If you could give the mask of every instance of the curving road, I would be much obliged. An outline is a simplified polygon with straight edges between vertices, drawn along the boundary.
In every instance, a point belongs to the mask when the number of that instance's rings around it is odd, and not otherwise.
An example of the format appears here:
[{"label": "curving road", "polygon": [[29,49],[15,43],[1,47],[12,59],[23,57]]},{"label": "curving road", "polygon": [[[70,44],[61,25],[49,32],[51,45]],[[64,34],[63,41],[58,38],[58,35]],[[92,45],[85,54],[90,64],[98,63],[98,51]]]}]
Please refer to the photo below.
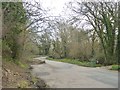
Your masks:
[{"label": "curving road", "polygon": [[91,68],[79,66],[71,64],[65,63],[60,62],[52,61],[45,59],[45,57],[40,57],[35,59],[41,60],[45,60],[46,64],[36,65],[32,65],[33,68],[32,73],[32,74],[37,76],[37,77],[42,79],[52,88],[118,88],[118,72],[116,71],[112,71],[100,68]]}]

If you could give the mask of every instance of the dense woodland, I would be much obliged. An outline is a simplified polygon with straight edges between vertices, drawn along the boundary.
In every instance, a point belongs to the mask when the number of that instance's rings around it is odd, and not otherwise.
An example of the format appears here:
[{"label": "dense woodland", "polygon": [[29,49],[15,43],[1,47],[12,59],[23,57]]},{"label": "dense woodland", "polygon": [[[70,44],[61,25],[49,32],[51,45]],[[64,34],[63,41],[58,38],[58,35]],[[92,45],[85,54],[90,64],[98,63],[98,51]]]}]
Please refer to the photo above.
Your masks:
[{"label": "dense woodland", "polygon": [[100,3],[92,2],[69,2],[67,5],[67,9],[72,12],[69,14],[69,18],[64,18],[61,16],[52,16],[48,14],[49,10],[44,9],[41,4],[40,2],[31,3],[29,2],[3,2],[2,4],[3,20],[2,41],[2,53],[3,59],[5,59],[10,60],[15,62],[16,61],[24,60],[29,57],[35,55],[46,55],[50,57],[59,59],[64,58],[69,58],[81,61],[94,61],[104,65],[118,64],[118,62],[120,59],[120,24],[119,26],[120,20],[120,3],[114,2],[98,2]]}]

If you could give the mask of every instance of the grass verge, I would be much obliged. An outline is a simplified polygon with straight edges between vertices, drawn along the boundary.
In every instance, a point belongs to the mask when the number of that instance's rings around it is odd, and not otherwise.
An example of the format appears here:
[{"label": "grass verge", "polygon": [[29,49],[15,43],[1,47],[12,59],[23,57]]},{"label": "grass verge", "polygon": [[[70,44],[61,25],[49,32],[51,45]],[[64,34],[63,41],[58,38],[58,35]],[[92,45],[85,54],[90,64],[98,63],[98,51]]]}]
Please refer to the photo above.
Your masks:
[{"label": "grass verge", "polygon": [[62,59],[58,59],[48,58],[46,59],[56,61],[63,62],[73,64],[81,66],[90,67],[101,67],[101,65],[99,64],[94,63],[96,62],[88,62],[84,61],[82,62],[77,59],[66,59],[68,58]]},{"label": "grass verge", "polygon": [[120,70],[120,65],[112,65],[110,70]]}]

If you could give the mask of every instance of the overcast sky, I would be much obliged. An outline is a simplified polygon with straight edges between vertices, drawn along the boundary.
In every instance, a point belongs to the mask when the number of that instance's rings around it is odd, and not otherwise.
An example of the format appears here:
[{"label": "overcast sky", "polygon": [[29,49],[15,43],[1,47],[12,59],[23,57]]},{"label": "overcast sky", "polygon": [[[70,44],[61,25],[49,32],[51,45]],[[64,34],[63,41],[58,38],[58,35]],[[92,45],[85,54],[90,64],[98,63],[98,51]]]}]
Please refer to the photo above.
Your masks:
[{"label": "overcast sky", "polygon": [[[29,1],[34,3],[34,1],[39,2],[41,3],[42,6],[44,9],[50,9],[50,12],[49,12],[51,16],[58,16],[61,15],[63,18],[66,18],[69,17],[69,14],[72,14],[72,12],[67,7],[66,4],[68,4],[69,2],[77,1],[77,0],[26,0],[26,1]],[[80,0],[81,2],[82,0]],[[89,28],[90,28],[90,25]],[[84,21],[83,22],[84,23]],[[81,25],[79,24],[79,25]],[[79,0],[78,0],[79,1]],[[86,26],[87,27],[87,26]]]},{"label": "overcast sky", "polygon": [[42,3],[43,7],[51,9],[51,12],[49,12],[55,16],[57,16],[62,13],[62,12],[64,8],[62,7],[65,7],[65,4],[71,1],[74,1],[72,0],[40,0]]}]

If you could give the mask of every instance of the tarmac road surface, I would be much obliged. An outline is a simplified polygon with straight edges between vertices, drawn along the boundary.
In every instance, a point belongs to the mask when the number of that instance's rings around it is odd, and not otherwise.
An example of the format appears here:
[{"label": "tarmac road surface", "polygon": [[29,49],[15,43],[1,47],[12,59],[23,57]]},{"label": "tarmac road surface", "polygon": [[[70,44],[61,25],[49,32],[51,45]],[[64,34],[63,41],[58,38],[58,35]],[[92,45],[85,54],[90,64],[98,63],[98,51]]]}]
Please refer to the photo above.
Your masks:
[{"label": "tarmac road surface", "polygon": [[46,83],[48,85],[52,88],[118,88],[118,72],[116,71],[107,70],[102,68],[96,68],[84,67],[71,64],[61,62],[51,61],[44,58],[46,57],[40,57],[35,59],[41,60],[45,60],[46,63],[44,64],[36,65],[32,65],[33,69],[32,70],[32,74],[37,76],[39,78],[43,79]]}]

